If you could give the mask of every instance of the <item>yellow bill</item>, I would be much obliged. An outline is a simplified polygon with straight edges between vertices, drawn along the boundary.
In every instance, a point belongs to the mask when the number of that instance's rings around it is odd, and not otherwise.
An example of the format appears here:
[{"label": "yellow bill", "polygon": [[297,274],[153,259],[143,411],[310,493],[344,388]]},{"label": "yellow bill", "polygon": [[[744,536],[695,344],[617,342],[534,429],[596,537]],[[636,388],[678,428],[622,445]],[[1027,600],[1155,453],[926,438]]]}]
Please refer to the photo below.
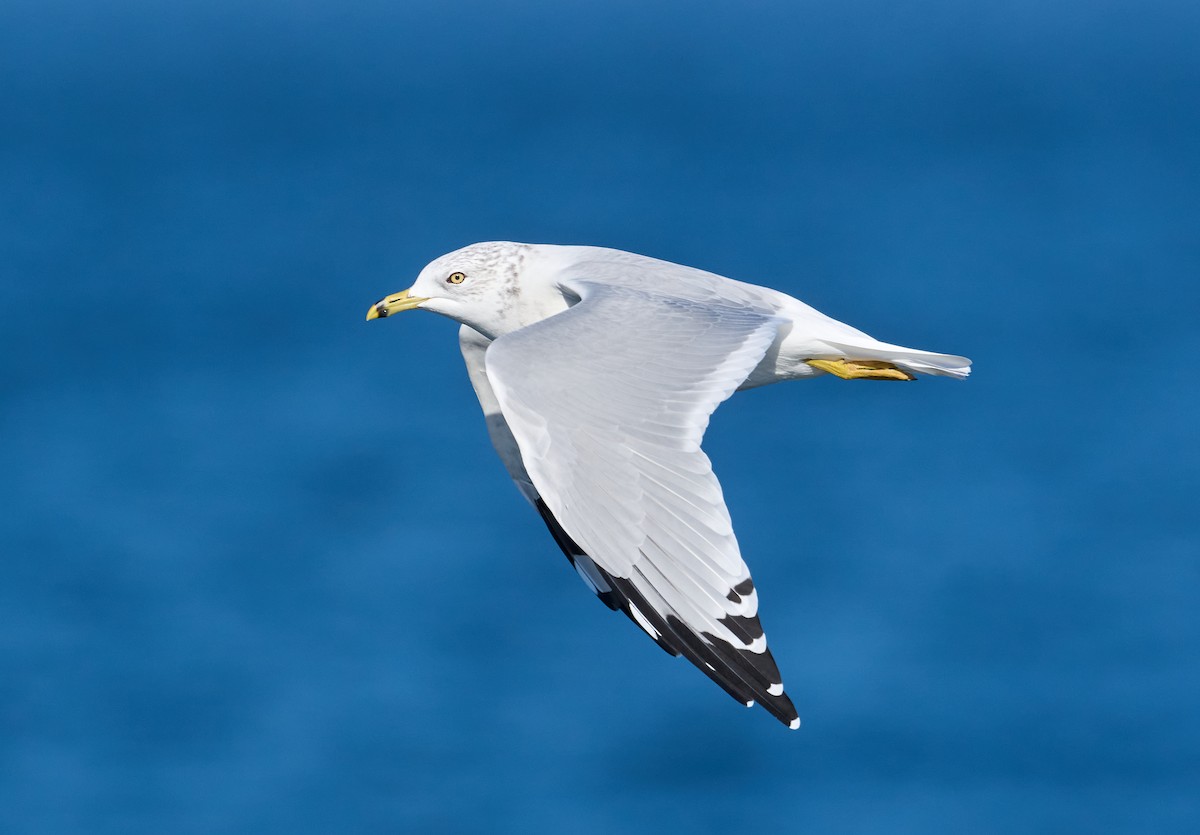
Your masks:
[{"label": "yellow bill", "polygon": [[366,316],[367,321],[378,318],[385,318],[395,313],[415,308],[429,299],[425,297],[411,296],[408,290],[405,290],[385,297],[370,307]]}]

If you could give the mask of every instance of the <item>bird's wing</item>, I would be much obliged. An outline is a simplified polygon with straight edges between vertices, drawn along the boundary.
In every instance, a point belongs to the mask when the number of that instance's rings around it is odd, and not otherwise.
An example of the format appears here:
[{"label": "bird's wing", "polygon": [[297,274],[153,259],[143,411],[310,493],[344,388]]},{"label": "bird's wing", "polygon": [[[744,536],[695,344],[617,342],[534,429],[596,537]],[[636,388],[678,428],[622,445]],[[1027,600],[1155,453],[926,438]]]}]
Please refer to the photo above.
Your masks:
[{"label": "bird's wing", "polygon": [[798,726],[797,713],[785,693],[757,615],[758,597],[740,553],[720,487],[700,443],[712,411],[742,383],[775,340],[781,320],[742,306],[698,302],[607,284],[575,280],[563,289],[581,300],[566,311],[499,338],[485,352],[485,372],[528,475],[546,509],[543,514],[560,544],[590,557],[619,607],[669,653],[684,655],[734,697],[748,705],[757,700],[786,725]]},{"label": "bird's wing", "polygon": [[502,413],[497,399],[488,378],[485,362],[485,354],[492,340],[467,325],[461,325],[459,333],[460,347],[468,374],[484,415],[490,439],[508,473],[524,497],[534,505],[538,501],[539,496],[523,464],[517,443]]},{"label": "bird's wing", "polygon": [[539,512],[555,540],[588,587],[611,609],[621,608],[613,590],[593,561],[563,530],[545,504],[525,469],[517,443],[502,413],[497,399],[488,378],[485,363],[485,354],[492,340],[464,324],[459,333],[460,346],[469,377],[484,415],[490,439],[508,473],[521,493]]}]

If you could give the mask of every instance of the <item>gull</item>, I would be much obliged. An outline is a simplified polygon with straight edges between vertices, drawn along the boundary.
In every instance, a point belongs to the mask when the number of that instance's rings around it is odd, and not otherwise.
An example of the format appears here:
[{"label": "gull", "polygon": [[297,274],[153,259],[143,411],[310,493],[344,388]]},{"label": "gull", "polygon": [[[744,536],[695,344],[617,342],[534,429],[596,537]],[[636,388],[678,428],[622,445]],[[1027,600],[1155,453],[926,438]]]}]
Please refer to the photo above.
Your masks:
[{"label": "gull", "polygon": [[769,648],[758,614],[758,594],[740,551],[719,483],[700,444],[713,410],[736,391],[783,381],[833,375],[842,379],[913,380],[918,373],[963,379],[970,373],[969,359],[883,343],[781,292],[655,258],[602,247],[490,242],[469,245],[431,261],[408,290],[386,296],[367,310],[368,321],[415,308],[441,314],[460,323],[460,347],[494,447],[519,491],[539,512],[554,539],[587,585],[610,608],[624,613],[670,655],[682,655],[740,703],[761,706],[789,728],[796,729],[800,721]]}]

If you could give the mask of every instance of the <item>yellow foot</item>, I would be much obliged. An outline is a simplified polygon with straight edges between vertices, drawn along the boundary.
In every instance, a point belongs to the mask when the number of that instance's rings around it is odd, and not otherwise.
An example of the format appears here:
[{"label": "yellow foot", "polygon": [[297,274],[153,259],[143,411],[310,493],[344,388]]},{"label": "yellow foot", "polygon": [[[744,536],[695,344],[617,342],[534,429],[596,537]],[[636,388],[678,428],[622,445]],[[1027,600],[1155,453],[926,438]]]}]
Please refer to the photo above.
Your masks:
[{"label": "yellow foot", "polygon": [[805,361],[808,365],[833,374],[843,379],[915,380],[915,376],[901,369],[890,363],[879,361],[837,359],[831,360],[810,359]]}]

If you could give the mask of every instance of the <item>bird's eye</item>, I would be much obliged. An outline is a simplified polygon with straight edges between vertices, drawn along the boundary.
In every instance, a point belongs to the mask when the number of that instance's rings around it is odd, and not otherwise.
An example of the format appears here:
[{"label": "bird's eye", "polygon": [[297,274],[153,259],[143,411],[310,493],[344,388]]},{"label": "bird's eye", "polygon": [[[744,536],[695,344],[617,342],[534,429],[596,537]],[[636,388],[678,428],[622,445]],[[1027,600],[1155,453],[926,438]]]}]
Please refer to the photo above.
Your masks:
[{"label": "bird's eye", "polygon": [[466,277],[465,274],[461,272],[454,272],[446,278],[447,282],[453,284],[462,284]]}]

